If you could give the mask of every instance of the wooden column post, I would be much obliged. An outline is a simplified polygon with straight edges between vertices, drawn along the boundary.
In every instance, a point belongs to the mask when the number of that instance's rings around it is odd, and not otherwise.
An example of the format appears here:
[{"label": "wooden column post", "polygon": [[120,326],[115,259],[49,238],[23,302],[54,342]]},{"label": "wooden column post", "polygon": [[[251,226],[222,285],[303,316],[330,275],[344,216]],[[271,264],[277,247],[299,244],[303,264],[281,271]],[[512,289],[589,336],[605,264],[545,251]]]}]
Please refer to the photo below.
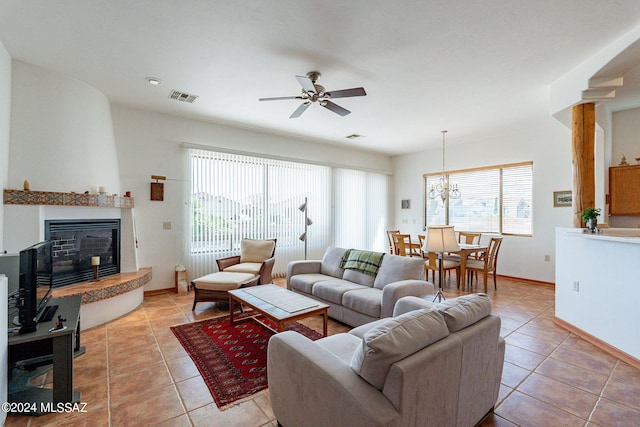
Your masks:
[{"label": "wooden column post", "polygon": [[572,110],[572,151],[573,173],[573,201],[574,217],[573,226],[579,228],[583,227],[583,222],[580,213],[585,209],[591,207],[595,207],[595,156],[594,152],[595,138],[595,105],[592,103],[587,103],[574,106]]}]

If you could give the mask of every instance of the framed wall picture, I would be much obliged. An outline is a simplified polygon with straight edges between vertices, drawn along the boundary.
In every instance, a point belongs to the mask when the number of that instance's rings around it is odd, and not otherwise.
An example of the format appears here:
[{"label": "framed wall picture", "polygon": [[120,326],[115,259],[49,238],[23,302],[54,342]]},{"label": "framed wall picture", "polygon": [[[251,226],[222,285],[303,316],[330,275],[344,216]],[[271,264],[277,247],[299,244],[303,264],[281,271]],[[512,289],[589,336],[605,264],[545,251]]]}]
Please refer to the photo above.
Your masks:
[{"label": "framed wall picture", "polygon": [[568,190],[569,191],[556,191],[553,193],[554,197],[554,207],[572,207],[572,191]]},{"label": "framed wall picture", "polygon": [[151,187],[150,200],[155,201],[163,201],[164,199],[164,185],[165,184],[156,182],[157,183],[151,183]]},{"label": "framed wall picture", "polygon": [[401,209],[410,209],[410,199],[402,199],[401,202]]}]

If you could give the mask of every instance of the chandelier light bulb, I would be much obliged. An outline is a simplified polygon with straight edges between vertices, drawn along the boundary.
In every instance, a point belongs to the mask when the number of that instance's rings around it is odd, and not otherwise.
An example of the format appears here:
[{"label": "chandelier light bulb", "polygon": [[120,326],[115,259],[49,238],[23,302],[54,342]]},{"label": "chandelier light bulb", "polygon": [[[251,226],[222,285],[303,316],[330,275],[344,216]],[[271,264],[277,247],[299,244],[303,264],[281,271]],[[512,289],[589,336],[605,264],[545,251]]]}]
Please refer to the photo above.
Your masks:
[{"label": "chandelier light bulb", "polygon": [[447,198],[453,199],[457,199],[461,197],[461,193],[458,187],[457,183],[450,183],[448,175],[445,174],[445,136],[448,131],[446,130],[442,130],[442,167],[443,175],[439,178],[438,183],[432,183],[431,188],[428,194],[429,198],[434,199],[438,197],[441,199],[444,205]]}]

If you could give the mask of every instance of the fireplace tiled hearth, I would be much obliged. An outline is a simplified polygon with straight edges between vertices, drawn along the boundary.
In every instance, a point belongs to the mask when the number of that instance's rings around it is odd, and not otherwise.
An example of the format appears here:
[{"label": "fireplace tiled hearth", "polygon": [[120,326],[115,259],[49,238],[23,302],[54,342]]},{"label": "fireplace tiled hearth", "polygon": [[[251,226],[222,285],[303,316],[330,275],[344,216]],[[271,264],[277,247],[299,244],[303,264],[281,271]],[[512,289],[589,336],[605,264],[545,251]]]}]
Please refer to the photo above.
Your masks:
[{"label": "fireplace tiled hearth", "polygon": [[[46,238],[45,223],[51,220],[74,221],[99,221],[105,219],[115,219],[120,221],[119,251],[120,265],[120,274],[104,271],[109,276],[101,277],[100,282],[89,282],[89,277],[77,278],[70,287],[55,288],[54,296],[83,294],[83,303],[81,307],[81,326],[83,330],[103,324],[135,310],[143,302],[144,286],[151,281],[151,268],[141,268],[138,263],[135,226],[133,216],[134,199],[130,197],[110,196],[103,194],[91,194],[62,192],[10,190],[4,189],[5,227],[5,247],[11,252],[16,252]],[[105,271],[110,258],[102,253],[92,255],[99,255],[104,263]]]},{"label": "fireplace tiled hearth", "polygon": [[53,297],[58,298],[75,295],[82,295],[82,304],[88,304],[112,298],[135,290],[143,286],[151,280],[152,275],[152,271],[151,267],[142,268],[137,272],[116,274],[102,278],[97,283],[92,281],[79,283],[62,288],[58,288],[53,291]]}]

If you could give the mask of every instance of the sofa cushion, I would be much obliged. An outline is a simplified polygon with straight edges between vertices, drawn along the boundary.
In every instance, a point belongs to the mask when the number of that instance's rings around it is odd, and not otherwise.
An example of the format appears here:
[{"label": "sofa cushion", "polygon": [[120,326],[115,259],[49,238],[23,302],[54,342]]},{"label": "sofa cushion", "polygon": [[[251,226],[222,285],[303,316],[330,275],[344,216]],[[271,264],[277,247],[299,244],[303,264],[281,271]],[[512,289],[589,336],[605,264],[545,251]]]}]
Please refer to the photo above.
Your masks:
[{"label": "sofa cushion", "polygon": [[332,280],[327,280],[316,283],[312,289],[312,295],[335,304],[342,305],[343,294],[348,291],[359,289],[367,289],[366,287],[341,279],[334,279]]},{"label": "sofa cushion", "polygon": [[262,262],[240,262],[242,263],[235,264],[224,269],[223,271],[228,272],[245,273],[249,273],[255,275],[259,274],[260,270],[262,266]]},{"label": "sofa cushion", "polygon": [[192,282],[197,289],[202,290],[226,291],[240,288],[241,285],[255,277],[255,275],[248,273],[226,272],[215,272],[193,280]]},{"label": "sofa cushion", "polygon": [[315,341],[315,344],[332,353],[342,360],[345,364],[349,364],[355,350],[360,344],[362,338],[346,333],[341,333],[325,337]]},{"label": "sofa cushion", "polygon": [[367,288],[348,291],[343,294],[342,301],[343,306],[352,310],[372,317],[379,318],[381,317],[382,294],[382,290],[367,287]]},{"label": "sofa cushion", "polygon": [[333,280],[334,277],[321,274],[299,274],[290,277],[289,282],[291,289],[299,291],[308,294],[312,294],[312,289],[314,284],[320,281],[327,280]]},{"label": "sofa cushion", "polygon": [[343,279],[368,287],[372,287],[375,279],[375,277],[353,269],[344,269]]},{"label": "sofa cushion", "polygon": [[380,289],[390,283],[402,280],[419,279],[424,280],[425,276],[424,259],[416,257],[405,257],[393,255],[385,255],[374,282],[374,287]]},{"label": "sofa cushion", "polygon": [[392,364],[449,335],[447,327],[441,314],[436,311],[424,309],[425,310],[416,310],[388,320],[365,333],[361,342],[355,351],[350,363],[351,369],[377,389],[382,390],[388,372]]},{"label": "sofa cushion", "polygon": [[465,328],[470,325],[475,323],[491,314],[492,304],[488,295],[483,293],[477,293],[458,297],[443,301],[433,306],[433,308],[443,315],[448,328],[451,333],[458,331]]},{"label": "sofa cushion", "polygon": [[263,240],[243,239],[241,242],[241,263],[250,262],[261,263],[272,256],[276,242],[272,240]]},{"label": "sofa cushion", "polygon": [[341,279],[343,276],[344,270],[340,268],[341,261],[346,251],[346,249],[335,247],[328,247],[326,250],[322,260],[321,267],[321,273],[327,275],[335,277]]}]

